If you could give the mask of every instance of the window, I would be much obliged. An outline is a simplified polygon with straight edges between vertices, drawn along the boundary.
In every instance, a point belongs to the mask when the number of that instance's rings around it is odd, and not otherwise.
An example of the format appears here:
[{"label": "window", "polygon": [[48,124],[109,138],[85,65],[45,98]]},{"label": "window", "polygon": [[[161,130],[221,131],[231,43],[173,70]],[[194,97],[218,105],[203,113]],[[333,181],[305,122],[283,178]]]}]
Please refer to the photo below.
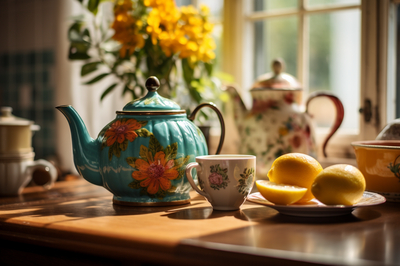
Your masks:
[{"label": "window", "polygon": [[[393,60],[395,56],[394,41],[394,16],[390,16],[396,9],[392,1],[331,0],[263,0],[239,1],[225,1],[223,65],[223,70],[234,76],[248,103],[250,103],[249,89],[258,75],[269,72],[272,59],[280,56],[286,63],[286,72],[297,77],[303,86],[306,99],[309,93],[319,90],[331,91],[340,98],[345,107],[345,118],[340,129],[328,144],[328,157],[355,158],[350,142],[359,139],[374,139],[387,122],[395,118],[394,91],[394,73]],[[334,106],[328,108],[328,103],[319,99],[312,102],[310,111],[314,116],[317,127],[318,142],[322,142],[334,118]]]}]

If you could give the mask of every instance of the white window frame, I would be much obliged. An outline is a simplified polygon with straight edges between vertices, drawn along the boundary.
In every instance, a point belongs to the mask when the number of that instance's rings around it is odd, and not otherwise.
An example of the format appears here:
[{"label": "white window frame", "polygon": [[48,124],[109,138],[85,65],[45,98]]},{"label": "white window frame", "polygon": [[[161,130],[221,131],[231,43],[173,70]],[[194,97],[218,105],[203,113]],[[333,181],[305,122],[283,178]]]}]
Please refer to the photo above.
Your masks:
[{"label": "white window frame", "polygon": [[[356,7],[361,9],[361,44],[360,51],[361,55],[360,90],[360,109],[363,109],[365,100],[370,99],[372,107],[372,116],[369,122],[364,121],[364,115],[359,113],[360,129],[359,133],[342,130],[338,131],[330,141],[327,147],[328,158],[323,158],[322,153],[319,152],[322,162],[327,164],[347,161],[355,164],[354,153],[351,145],[351,141],[374,139],[386,123],[395,118],[395,104],[396,100],[395,89],[395,63],[396,53],[395,44],[396,34],[395,30],[396,16],[396,2],[400,2],[400,0],[361,0],[361,6]],[[223,60],[222,70],[234,76],[237,84],[246,102],[250,105],[250,97],[248,90],[253,81],[252,47],[253,33],[252,23],[256,20],[273,16],[263,12],[254,13],[249,17],[252,1],[244,0],[224,0],[224,28],[222,56]],[[309,69],[304,59],[306,55],[306,47],[301,45],[304,39],[299,39],[299,63],[297,77],[303,84],[307,84],[304,69]],[[317,130],[317,141],[320,142],[325,138],[325,134]],[[304,13],[304,5],[306,0],[299,0],[299,11]],[[347,7],[332,7],[331,11],[352,8],[356,6]],[[308,21],[300,19],[299,28]],[[313,13],[320,12],[316,8]],[[299,34],[300,38],[307,34]]]}]

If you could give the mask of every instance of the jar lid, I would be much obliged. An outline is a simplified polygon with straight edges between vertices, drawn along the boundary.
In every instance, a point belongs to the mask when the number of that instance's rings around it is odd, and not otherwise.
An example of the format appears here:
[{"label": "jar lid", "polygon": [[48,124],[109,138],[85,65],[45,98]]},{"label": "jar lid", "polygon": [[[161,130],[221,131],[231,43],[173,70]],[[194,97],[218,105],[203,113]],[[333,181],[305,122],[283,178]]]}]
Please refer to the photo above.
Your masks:
[{"label": "jar lid", "polygon": [[284,61],[281,59],[275,59],[272,63],[272,72],[264,74],[258,77],[252,87],[252,90],[269,89],[297,90],[301,90],[302,89],[301,85],[294,76],[283,72],[284,68]]},{"label": "jar lid", "polygon": [[12,107],[0,107],[0,125],[11,126],[22,126],[33,125],[34,122],[26,119],[17,117],[12,114]]},{"label": "jar lid", "polygon": [[146,81],[145,86],[148,91],[148,93],[143,97],[130,102],[124,106],[123,111],[126,112],[157,112],[161,111],[176,112],[180,113],[186,111],[182,110],[178,104],[171,100],[163,97],[158,94],[157,91],[160,86],[160,83],[157,77],[151,75]]}]

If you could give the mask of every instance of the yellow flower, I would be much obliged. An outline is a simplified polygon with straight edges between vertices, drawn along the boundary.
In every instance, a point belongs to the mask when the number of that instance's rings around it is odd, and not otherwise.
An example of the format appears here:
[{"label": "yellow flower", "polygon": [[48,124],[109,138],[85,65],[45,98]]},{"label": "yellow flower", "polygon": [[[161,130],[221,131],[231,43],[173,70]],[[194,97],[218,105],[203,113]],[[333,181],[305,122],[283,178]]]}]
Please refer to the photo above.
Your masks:
[{"label": "yellow flower", "polygon": [[115,19],[112,27],[115,31],[113,38],[121,43],[122,47],[120,51],[120,56],[125,58],[127,50],[131,55],[136,49],[144,47],[145,42],[143,33],[147,33],[153,46],[158,45],[167,57],[177,55],[181,58],[187,58],[193,64],[200,60],[206,62],[215,58],[214,50],[215,44],[211,36],[213,25],[207,19],[209,12],[209,8],[203,5],[199,11],[194,6],[183,6],[178,8],[173,0],[144,0],[142,4],[149,9],[147,16],[141,17],[135,17],[131,0],[117,0],[114,11]]},{"label": "yellow flower", "polygon": [[126,55],[127,50],[131,55],[135,50],[137,48],[143,48],[144,44],[144,38],[139,32],[142,26],[141,20],[137,20],[131,15],[132,7],[132,2],[129,0],[121,0],[116,3],[114,10],[115,18],[111,27],[115,32],[112,38],[118,41],[122,44],[120,51],[120,55],[123,59]]},{"label": "yellow flower", "polygon": [[203,16],[208,16],[210,12],[210,11],[209,7],[203,4],[201,4],[200,9]]}]

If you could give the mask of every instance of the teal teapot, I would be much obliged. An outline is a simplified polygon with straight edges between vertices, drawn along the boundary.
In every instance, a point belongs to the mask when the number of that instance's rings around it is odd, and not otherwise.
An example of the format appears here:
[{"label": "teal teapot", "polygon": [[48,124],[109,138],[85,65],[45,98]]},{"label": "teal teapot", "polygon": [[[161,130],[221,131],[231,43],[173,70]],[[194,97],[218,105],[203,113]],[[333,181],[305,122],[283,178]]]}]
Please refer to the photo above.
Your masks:
[{"label": "teal teapot", "polygon": [[103,128],[96,139],[91,138],[83,121],[73,107],[65,105],[56,107],[67,119],[70,127],[72,140],[74,163],[77,170],[88,182],[104,187],[113,194],[113,202],[117,204],[139,206],[160,206],[185,204],[190,202],[189,192],[191,188],[185,174],[185,168],[188,163],[195,161],[195,157],[208,154],[207,144],[204,136],[200,129],[192,122],[199,110],[205,107],[209,107],[217,113],[220,123],[222,132],[216,154],[220,152],[223,144],[225,131],[224,121],[221,113],[215,105],[211,103],[200,104],[189,117],[176,103],[159,95],[157,91],[160,85],[159,80],[155,77],[151,77],[146,80],[147,95],[141,98],[126,104],[122,111],[116,111],[116,118]]}]

